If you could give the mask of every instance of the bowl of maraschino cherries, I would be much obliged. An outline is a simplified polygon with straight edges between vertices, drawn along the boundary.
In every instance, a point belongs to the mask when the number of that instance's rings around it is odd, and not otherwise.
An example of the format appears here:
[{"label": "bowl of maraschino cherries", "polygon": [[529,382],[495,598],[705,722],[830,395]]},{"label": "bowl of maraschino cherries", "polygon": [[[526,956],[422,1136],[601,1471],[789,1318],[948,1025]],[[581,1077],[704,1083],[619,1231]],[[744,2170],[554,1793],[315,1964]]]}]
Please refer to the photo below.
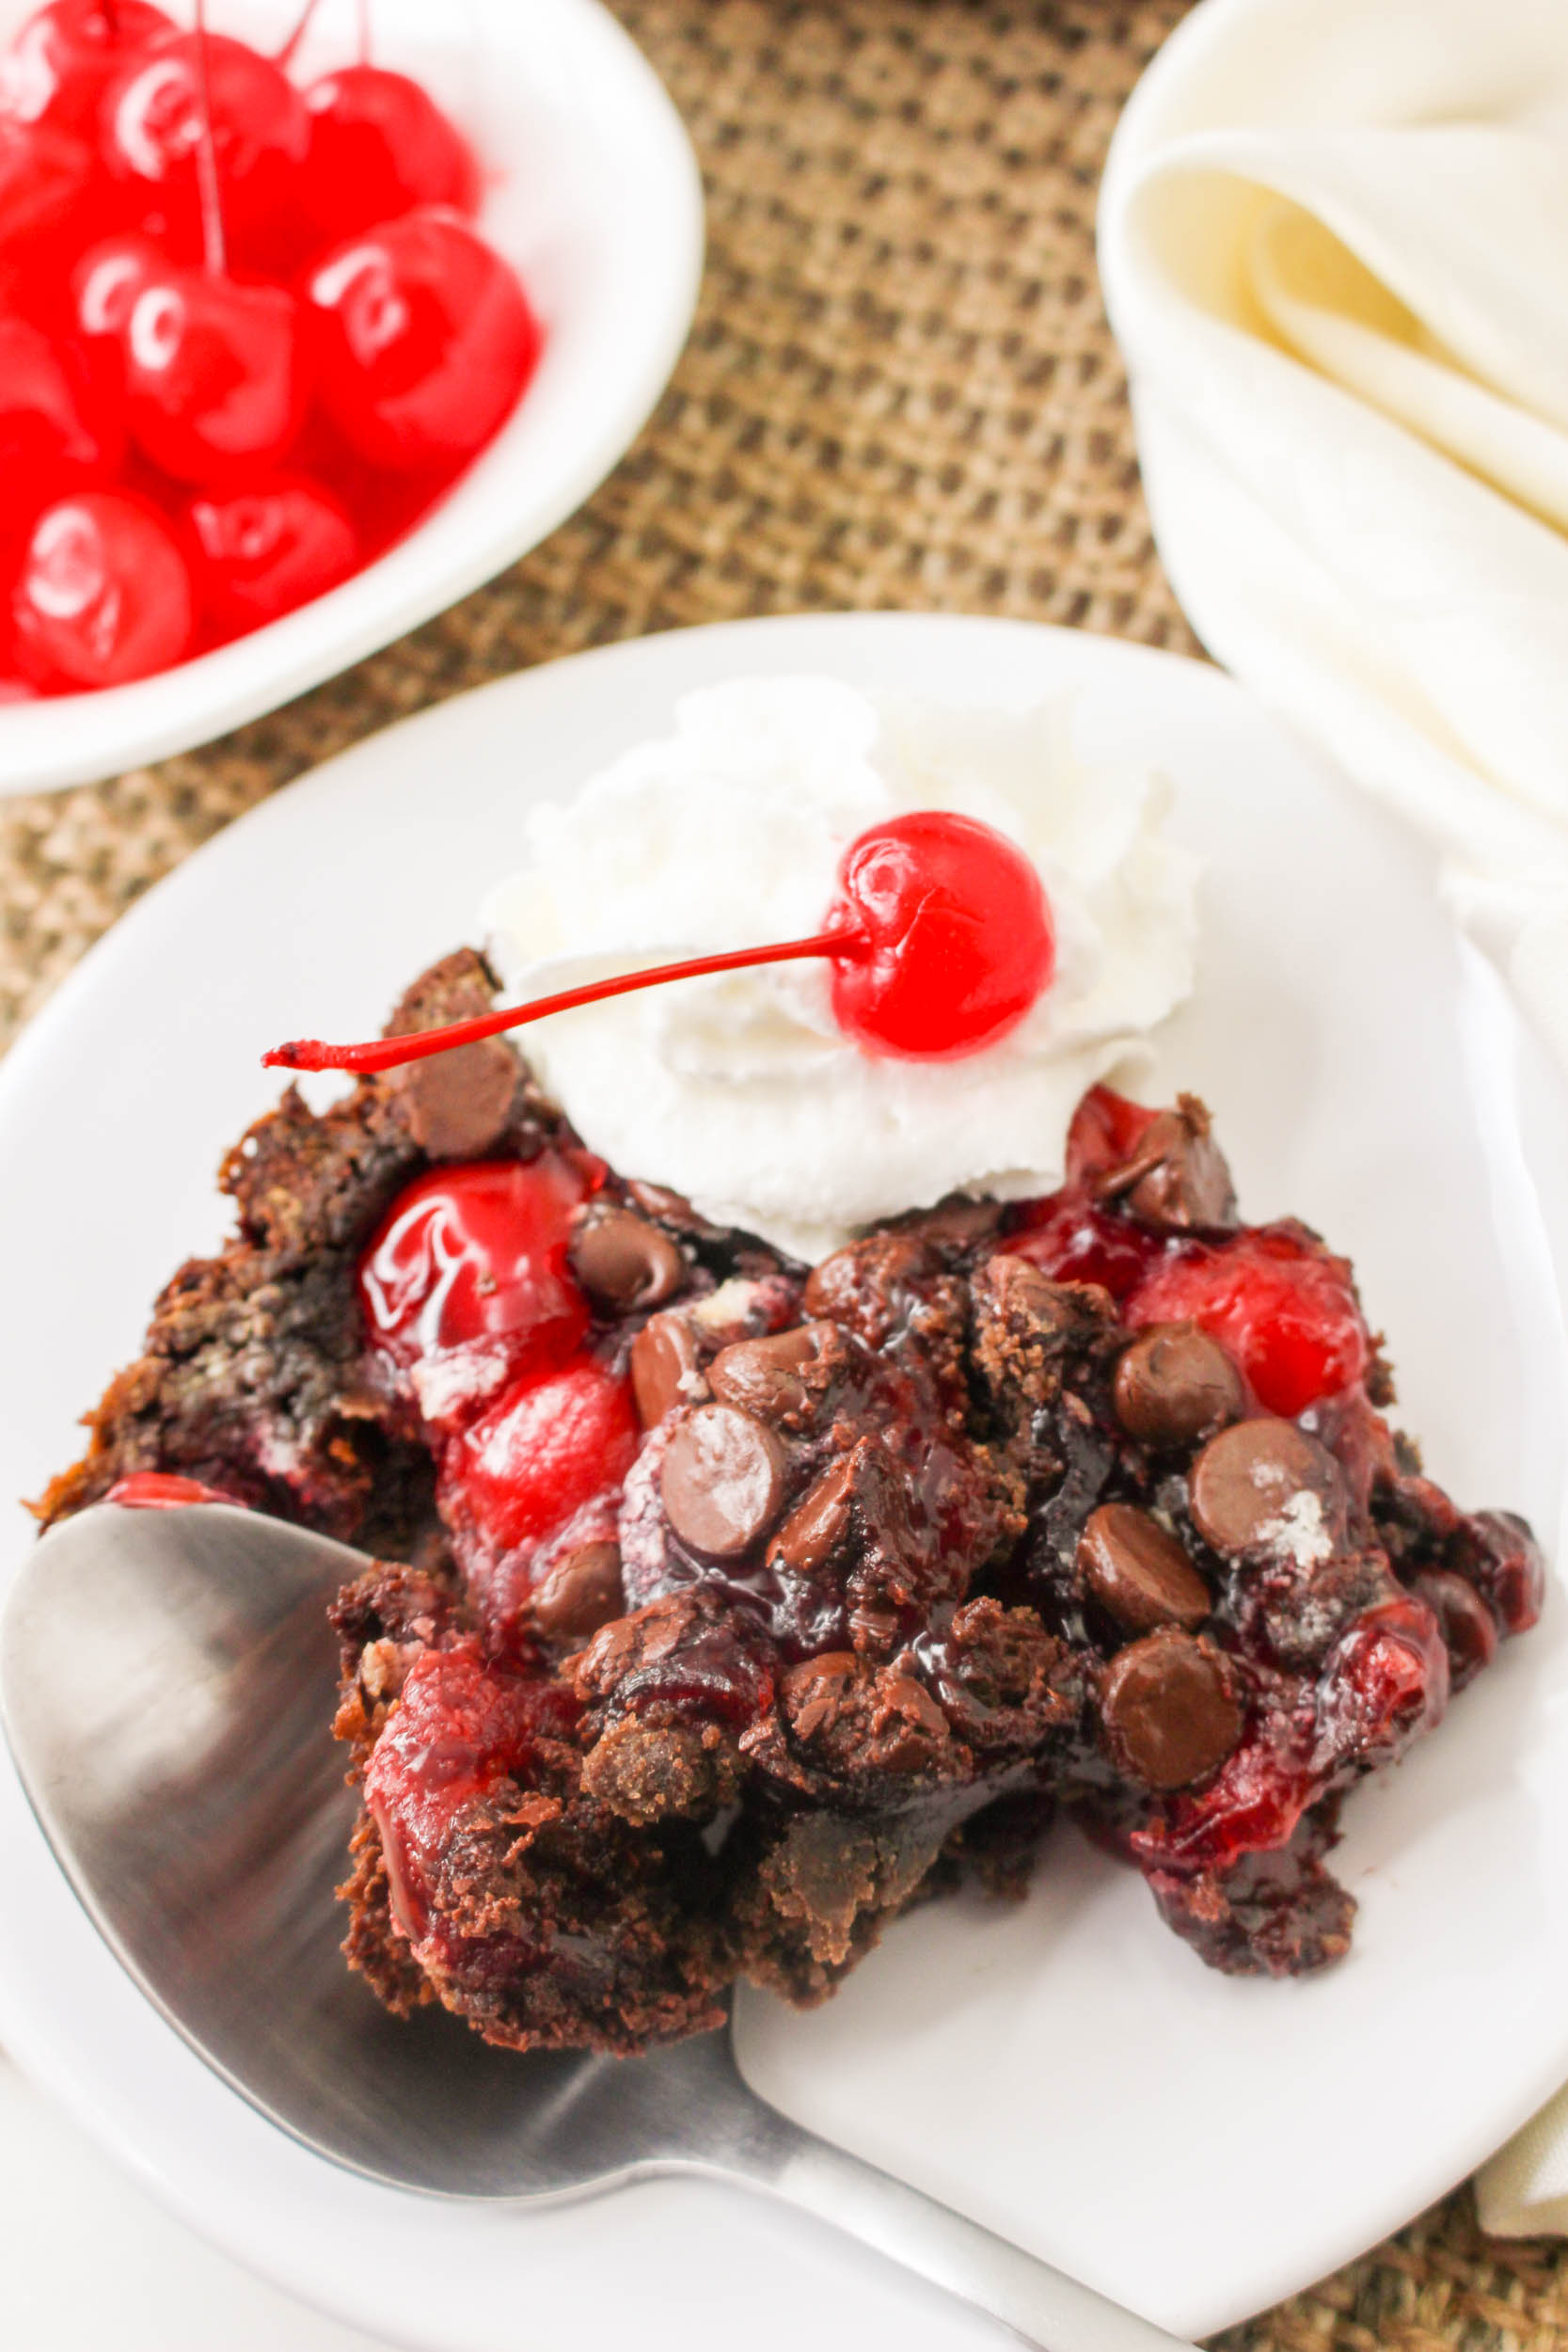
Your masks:
[{"label": "bowl of maraschino cherries", "polygon": [[651,406],[685,339],[701,266],[701,201],[689,144],[657,80],[596,0],[460,0],[439,10],[407,0],[55,0],[28,8],[0,0],[0,790],[84,781],[208,739],[345,666],[488,579],[560,522],[616,461]]}]

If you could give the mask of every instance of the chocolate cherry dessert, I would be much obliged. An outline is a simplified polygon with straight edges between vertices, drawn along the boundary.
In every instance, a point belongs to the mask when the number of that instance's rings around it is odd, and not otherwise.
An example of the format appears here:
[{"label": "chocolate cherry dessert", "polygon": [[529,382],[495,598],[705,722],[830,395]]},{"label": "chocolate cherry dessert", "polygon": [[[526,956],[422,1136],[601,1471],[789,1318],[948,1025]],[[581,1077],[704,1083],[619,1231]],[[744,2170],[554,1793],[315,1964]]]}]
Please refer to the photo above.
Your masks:
[{"label": "chocolate cherry dessert", "polygon": [[[1142,1871],[1166,1921],[1213,1967],[1282,1977],[1340,1958],[1355,1907],[1325,1866],[1344,1794],[1439,1723],[1450,1697],[1540,1611],[1544,1564],[1523,1520],[1458,1509],[1385,1418],[1392,1383],[1346,1262],[1297,1221],[1244,1226],[1205,1107],[1188,1095],[1158,1110],[1095,1084],[1077,1107],[1055,1189],[1012,1200],[965,1195],[879,1222],[810,1264],[589,1151],[501,1032],[541,1008],[494,1007],[494,973],[462,950],[416,981],[378,1047],[283,1049],[283,1060],[356,1066],[354,1092],[318,1114],[292,1089],[224,1165],[239,1229],[223,1254],[183,1266],[160,1299],[143,1354],[103,1397],[86,1458],[43,1498],[46,1521],[102,1500],[158,1507],[214,1495],[318,1527],[375,1555],[334,1606],[344,1666],[337,1726],[364,1795],[348,1883],[348,1956],[394,2011],[438,1999],[497,2044],[633,2051],[711,2026],[737,1978],[807,2004],[827,1994],[901,1911],[968,1878],[1014,1893],[1058,1810]],[[845,1022],[870,1054],[951,1058],[994,1049],[1053,979],[1052,913],[1002,839],[931,811],[852,840],[818,930],[763,956],[827,959]],[[970,917],[1016,890],[1005,939]]]},{"label": "chocolate cherry dessert", "polygon": [[289,72],[317,2],[276,57],[209,25],[203,0],[189,32],[147,0],[46,0],[0,58],[0,695],[68,692],[131,683],[280,617],[361,570],[422,518],[497,433],[518,402],[537,360],[541,333],[515,272],[474,228],[482,171],[465,138],[419,83],[372,61],[366,8],[357,61],[300,85]]}]

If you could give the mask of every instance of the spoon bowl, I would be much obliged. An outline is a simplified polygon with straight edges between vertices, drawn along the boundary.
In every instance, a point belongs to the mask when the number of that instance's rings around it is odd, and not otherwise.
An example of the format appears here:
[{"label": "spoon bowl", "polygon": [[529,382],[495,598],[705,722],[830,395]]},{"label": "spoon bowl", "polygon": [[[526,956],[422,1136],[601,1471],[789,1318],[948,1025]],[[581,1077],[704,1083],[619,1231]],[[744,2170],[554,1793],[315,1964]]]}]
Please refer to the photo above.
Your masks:
[{"label": "spoon bowl", "polygon": [[134,1511],[105,1504],[63,1523],[41,1539],[13,1585],[0,1627],[0,1703],[17,1768],[47,1838],[95,1925],[141,1988],[204,2060],[262,2113],[321,2156],[401,2188],[451,2196],[533,2201],[579,2196],[662,2171],[729,2177],[826,2218],[1055,2352],[1172,2352],[1178,2341],[960,2216],[796,2125],[749,2090],[722,2029],[634,2059],[496,2051],[438,2009],[398,2022],[342,1964],[334,1892],[355,1808],[330,1729],[338,1662],[325,1603],[365,1559],[327,1538],[230,1506]]}]

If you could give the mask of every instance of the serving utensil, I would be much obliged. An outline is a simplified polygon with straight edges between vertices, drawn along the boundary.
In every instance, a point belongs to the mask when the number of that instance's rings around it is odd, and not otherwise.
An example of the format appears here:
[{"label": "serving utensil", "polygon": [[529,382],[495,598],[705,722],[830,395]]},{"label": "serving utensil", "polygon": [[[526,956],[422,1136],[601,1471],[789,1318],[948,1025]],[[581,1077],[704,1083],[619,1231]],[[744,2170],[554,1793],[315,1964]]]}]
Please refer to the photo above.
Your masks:
[{"label": "serving utensil", "polygon": [[567,2200],[664,2173],[722,2178],[771,2194],[831,2223],[1054,2352],[1180,2352],[1176,2339],[962,2216],[796,2124],[755,2095],[738,2071],[727,2027],[634,2059],[493,2050],[439,2009],[395,2021],[346,1969],[339,1949],[342,1915],[333,1898],[355,1805],[330,1730],[338,1661],[325,1604],[366,1561],[330,1540],[235,1507],[201,1505],[171,1510],[92,1509],[48,1533],[25,1561],[0,1621],[0,1706],[20,1775],[54,1852],[108,1946],[177,2031],[252,2106],[319,2155],[402,2189],[532,2203]]}]

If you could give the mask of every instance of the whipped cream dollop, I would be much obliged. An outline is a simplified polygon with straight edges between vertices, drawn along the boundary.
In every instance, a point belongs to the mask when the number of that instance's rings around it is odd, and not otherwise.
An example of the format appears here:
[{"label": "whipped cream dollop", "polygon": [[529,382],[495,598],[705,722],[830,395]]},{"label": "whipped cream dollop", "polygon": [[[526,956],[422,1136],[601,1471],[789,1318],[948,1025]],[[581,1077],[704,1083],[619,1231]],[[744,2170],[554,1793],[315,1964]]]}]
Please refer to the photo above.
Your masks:
[{"label": "whipped cream dollop", "polygon": [[1069,710],[1062,698],[1023,709],[880,704],[830,677],[736,679],[679,702],[673,734],[621,755],[568,801],[529,813],[522,868],[492,892],[482,914],[487,946],[508,998],[515,1002],[643,965],[813,934],[823,926],[844,850],[866,827],[912,809],[948,809],[987,822],[1019,844],[1037,867],[1056,925],[1056,973],[1032,1010],[1001,1041],[958,1060],[921,1062],[874,1056],[845,1036],[832,1019],[827,963],[800,962],[688,980],[552,1017],[516,1035],[544,1085],[589,1145],[624,1171],[678,1190],[713,1221],[740,1226],[809,1261],[838,1246],[858,1227],[960,1190],[1019,1197],[1060,1183],[1067,1122],[1084,1089],[1134,1061],[1148,1032],[1192,990],[1196,944],[1197,861],[1161,834],[1167,787],[1145,771],[1086,767],[1072,755]]}]

